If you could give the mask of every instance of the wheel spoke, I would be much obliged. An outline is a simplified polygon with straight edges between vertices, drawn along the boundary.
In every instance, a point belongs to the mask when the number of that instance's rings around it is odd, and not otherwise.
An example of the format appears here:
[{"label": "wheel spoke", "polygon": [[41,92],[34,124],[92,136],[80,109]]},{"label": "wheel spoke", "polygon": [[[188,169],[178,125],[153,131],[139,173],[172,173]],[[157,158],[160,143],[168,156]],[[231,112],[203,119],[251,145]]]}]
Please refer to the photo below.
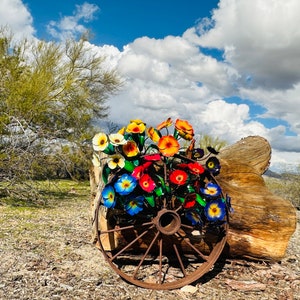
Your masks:
[{"label": "wheel spoke", "polygon": [[175,243],[174,242],[173,247],[174,249],[179,263],[183,274],[185,278],[186,276],[186,272],[185,268],[183,264],[183,262],[179,254],[179,252],[177,247]]},{"label": "wheel spoke", "polygon": [[163,244],[162,235],[159,241],[159,284],[162,284],[162,252]]},{"label": "wheel spoke", "polygon": [[181,227],[193,230],[195,229],[194,226],[183,224],[181,224]]},{"label": "wheel spoke", "polygon": [[[139,226],[135,225],[129,225],[131,226],[119,227],[118,227],[111,229],[100,231],[100,234],[104,234],[109,233],[121,231],[131,229],[135,229]],[[146,222],[148,223],[144,223],[139,225],[140,227],[145,226],[151,225],[154,223],[150,222]]]},{"label": "wheel spoke", "polygon": [[185,243],[193,249],[200,257],[206,261],[207,261],[208,257],[205,255],[192,244],[189,240],[185,239],[184,238],[178,231],[177,234],[178,235],[183,239]]},{"label": "wheel spoke", "polygon": [[135,271],[132,276],[134,279],[140,267],[143,263],[146,257],[154,244],[158,237],[160,233],[159,230],[155,235],[149,246],[141,259],[136,269],[135,270]]},{"label": "wheel spoke", "polygon": [[133,244],[146,234],[148,233],[149,229],[153,228],[154,226],[154,225],[152,226],[145,231],[139,235],[133,240],[118,252],[111,258],[111,262],[112,261],[118,256],[133,245]]}]

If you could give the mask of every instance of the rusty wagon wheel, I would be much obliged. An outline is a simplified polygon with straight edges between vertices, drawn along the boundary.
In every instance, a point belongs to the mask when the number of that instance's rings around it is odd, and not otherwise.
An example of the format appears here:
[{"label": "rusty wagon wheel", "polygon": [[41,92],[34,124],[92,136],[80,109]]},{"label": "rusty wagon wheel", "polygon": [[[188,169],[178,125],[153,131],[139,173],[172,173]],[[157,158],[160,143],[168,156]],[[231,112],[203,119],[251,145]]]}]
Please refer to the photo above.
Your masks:
[{"label": "rusty wagon wheel", "polygon": [[[133,218],[115,209],[109,209],[107,215],[108,224],[107,229],[100,229],[97,221],[96,223],[99,247],[105,258],[114,271],[126,281],[140,287],[151,289],[164,290],[176,289],[193,282],[200,278],[211,269],[219,257],[226,243],[228,226],[228,213],[224,218],[223,222],[216,224],[207,224],[200,227],[191,225],[184,217],[183,208],[181,204],[177,204],[173,202],[172,205],[161,208],[154,217],[141,214]],[[103,241],[108,239],[114,243],[115,247],[108,249]],[[96,208],[96,221],[99,217],[99,211],[101,206],[100,202]]]}]

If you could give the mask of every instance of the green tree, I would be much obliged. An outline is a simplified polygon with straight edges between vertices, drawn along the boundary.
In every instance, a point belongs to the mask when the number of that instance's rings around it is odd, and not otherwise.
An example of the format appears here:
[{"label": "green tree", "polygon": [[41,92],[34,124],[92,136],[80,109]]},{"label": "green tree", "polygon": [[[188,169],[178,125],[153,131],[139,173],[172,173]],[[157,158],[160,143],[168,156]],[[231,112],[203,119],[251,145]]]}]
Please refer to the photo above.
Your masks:
[{"label": "green tree", "polygon": [[89,148],[84,141],[91,139],[93,133],[92,120],[106,117],[108,109],[106,102],[109,96],[117,91],[121,84],[120,79],[115,70],[107,70],[103,65],[105,57],[97,55],[93,53],[87,40],[83,36],[79,41],[73,40],[68,40],[63,43],[48,42],[35,40],[29,41],[25,39],[17,43],[13,42],[13,36],[9,35],[5,29],[0,29],[0,175],[2,195],[11,193],[16,182],[38,178],[61,176],[81,177],[88,173],[87,160]]}]

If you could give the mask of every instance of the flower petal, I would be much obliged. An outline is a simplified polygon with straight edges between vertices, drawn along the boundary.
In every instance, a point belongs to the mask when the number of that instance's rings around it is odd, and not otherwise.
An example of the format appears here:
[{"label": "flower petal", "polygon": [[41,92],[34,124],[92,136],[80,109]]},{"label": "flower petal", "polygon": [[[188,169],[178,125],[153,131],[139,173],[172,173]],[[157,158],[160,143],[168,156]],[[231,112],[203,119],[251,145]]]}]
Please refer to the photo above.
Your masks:
[{"label": "flower petal", "polygon": [[218,221],[223,220],[226,214],[226,208],[225,203],[221,200],[215,200],[210,202],[205,206],[204,211],[206,218],[210,221]]},{"label": "flower petal", "polygon": [[160,138],[160,139],[158,142],[158,146],[159,150],[164,156],[169,157],[175,155],[179,150],[180,146],[177,140],[171,135],[167,135]]},{"label": "flower petal", "polygon": [[93,148],[96,151],[101,151],[105,150],[105,149],[108,145],[108,138],[106,134],[104,133],[99,133],[95,135],[92,140]]}]

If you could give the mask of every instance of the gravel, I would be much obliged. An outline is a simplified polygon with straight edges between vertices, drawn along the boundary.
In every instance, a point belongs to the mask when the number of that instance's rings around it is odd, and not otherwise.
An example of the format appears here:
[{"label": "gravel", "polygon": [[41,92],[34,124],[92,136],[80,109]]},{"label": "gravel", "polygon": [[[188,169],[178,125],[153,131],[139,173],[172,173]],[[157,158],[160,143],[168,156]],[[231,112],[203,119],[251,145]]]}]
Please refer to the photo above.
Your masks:
[{"label": "gravel", "polygon": [[89,201],[76,200],[69,202],[64,202],[52,208],[13,209],[6,206],[0,206],[1,221],[0,238],[0,254],[1,258],[0,273],[0,299],[73,299],[138,300],[145,299],[149,300],[160,299],[261,299],[300,299],[300,236],[299,211],[297,229],[290,242],[286,256],[282,261],[274,263],[252,261],[241,259],[224,259],[216,263],[214,270],[206,274],[195,283],[177,290],[165,291],[143,289],[127,283],[118,276],[103,259],[101,253],[91,242],[89,218]]}]

